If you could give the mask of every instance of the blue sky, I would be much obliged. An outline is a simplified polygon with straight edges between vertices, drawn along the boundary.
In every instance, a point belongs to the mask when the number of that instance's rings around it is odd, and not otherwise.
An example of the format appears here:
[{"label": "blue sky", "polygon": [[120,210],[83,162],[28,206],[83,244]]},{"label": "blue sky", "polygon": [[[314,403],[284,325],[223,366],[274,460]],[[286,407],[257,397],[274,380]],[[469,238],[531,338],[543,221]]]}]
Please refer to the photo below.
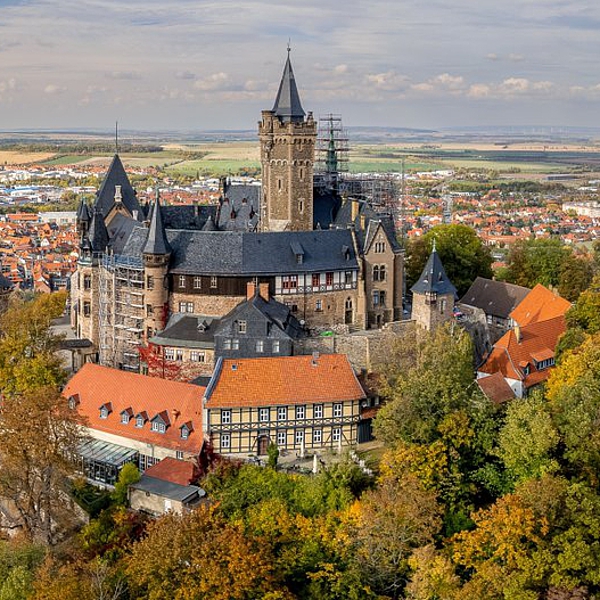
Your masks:
[{"label": "blue sky", "polygon": [[287,41],[291,39],[293,64],[304,108],[317,114],[341,113],[346,126],[370,125],[427,128],[486,125],[597,125],[600,105],[600,3],[595,0],[389,0],[264,0],[215,1],[21,0],[0,0],[0,129],[97,127],[110,129],[117,119],[124,129],[254,129],[261,110],[272,106],[285,59]]}]

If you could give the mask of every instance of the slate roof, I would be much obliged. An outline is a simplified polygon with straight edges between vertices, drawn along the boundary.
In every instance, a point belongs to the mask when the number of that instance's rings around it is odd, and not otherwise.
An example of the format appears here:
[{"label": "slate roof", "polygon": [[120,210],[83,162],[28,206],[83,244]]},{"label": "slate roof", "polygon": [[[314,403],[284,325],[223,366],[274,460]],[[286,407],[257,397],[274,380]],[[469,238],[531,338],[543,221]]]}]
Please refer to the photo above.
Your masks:
[{"label": "slate roof", "polygon": [[315,189],[313,197],[313,228],[328,229],[334,221],[341,204],[341,200],[339,195],[327,191],[323,191]]},{"label": "slate roof", "polygon": [[174,501],[178,501],[183,503],[198,499],[206,496],[206,492],[202,488],[192,485],[181,485],[150,476],[144,473],[138,482],[130,486],[131,488],[166,498]]},{"label": "slate roof", "polygon": [[108,248],[115,254],[121,254],[134,228],[140,226],[140,222],[123,213],[119,212],[112,219],[107,229],[109,236]]},{"label": "slate roof", "polygon": [[[196,205],[168,206],[164,205],[161,209],[164,227],[168,229],[201,230],[210,218],[214,221],[216,218],[218,206],[214,205]],[[149,220],[153,208],[149,207],[148,212],[148,218]]]},{"label": "slate roof", "polygon": [[82,198],[78,207],[76,214],[76,218],[77,222],[88,222],[91,218],[92,214],[89,206],[86,201]]},{"label": "slate roof", "polygon": [[571,305],[568,301],[555,294],[540,284],[537,284],[518,306],[509,314],[511,318],[522,327],[532,323],[552,319],[558,316],[564,315]]},{"label": "slate roof", "polygon": [[158,196],[157,196],[155,201],[148,233],[147,239],[143,249],[143,254],[160,255],[162,256],[167,255],[171,252],[171,248],[168,242],[163,224],[162,216],[162,212]]},{"label": "slate roof", "polygon": [[511,313],[515,308],[527,295],[531,290],[527,288],[513,284],[480,277],[477,277],[463,297],[460,301],[463,304],[481,309],[486,314],[492,315],[504,319],[508,319]]},{"label": "slate roof", "polygon": [[104,219],[100,210],[100,207],[96,206],[90,226],[89,235],[89,241],[94,252],[104,252],[109,242],[109,234],[105,225]]},{"label": "slate roof", "polygon": [[301,122],[304,120],[305,112],[302,107],[290,59],[289,50],[276,99],[273,107],[273,111],[278,118],[283,122]]},{"label": "slate roof", "polygon": [[267,357],[263,358],[219,359],[212,378],[205,394],[207,408],[222,407],[265,406],[363,400],[366,396],[346,356],[342,354],[324,354],[314,358],[310,356]]},{"label": "slate roof", "polygon": [[[171,266],[171,273],[203,273],[207,274],[241,276],[258,274],[269,275],[318,271],[358,270],[357,258],[354,252],[351,233],[346,230],[326,230],[322,231],[273,232],[266,233],[167,231],[168,240],[173,250]],[[296,257],[290,248],[293,242],[300,243],[304,250],[303,264],[297,263]],[[128,250],[133,251],[135,246],[132,240]]]},{"label": "slate roof", "polygon": [[456,294],[456,288],[450,281],[445,272],[444,268],[437,252],[434,247],[431,253],[418,281],[412,286],[411,291],[418,294],[432,293],[443,294]]},{"label": "slate roof", "polygon": [[144,214],[118,154],[115,154],[107,173],[97,193],[94,206],[98,208],[105,219],[115,204],[114,199],[117,184],[121,186],[122,203],[133,217],[137,210],[138,219],[141,220]]},{"label": "slate roof", "polygon": [[[85,419],[88,428],[120,437],[167,448],[189,452],[200,452],[203,444],[202,423],[202,402],[203,388],[194,385],[161,379],[105,367],[87,362],[68,382],[63,391],[64,398],[79,395],[78,413]],[[127,424],[121,423],[121,412],[131,408],[134,416],[142,412],[147,413],[149,419],[142,428],[135,427],[135,417]],[[170,423],[164,434],[151,430],[150,420],[160,414],[166,414]],[[181,438],[179,426],[191,421],[193,429],[186,440]],[[112,410],[106,419],[100,418],[100,406],[111,404]]]},{"label": "slate roof", "polygon": [[255,231],[258,224],[260,212],[260,203],[261,187],[253,185],[231,185],[226,183],[224,189],[224,195],[221,199],[218,213],[217,228],[223,231]]},{"label": "slate roof", "polygon": [[162,346],[169,345],[185,347],[210,349],[214,348],[214,336],[219,324],[219,319],[213,317],[199,316],[182,313],[175,313],[170,318],[164,330],[153,337],[149,340],[151,343]]}]

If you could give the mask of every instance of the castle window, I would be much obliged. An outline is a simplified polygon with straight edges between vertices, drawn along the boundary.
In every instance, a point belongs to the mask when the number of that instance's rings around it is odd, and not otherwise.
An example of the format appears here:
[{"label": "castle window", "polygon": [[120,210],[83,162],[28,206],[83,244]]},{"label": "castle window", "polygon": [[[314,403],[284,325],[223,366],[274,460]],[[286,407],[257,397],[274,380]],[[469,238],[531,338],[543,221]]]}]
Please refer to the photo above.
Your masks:
[{"label": "castle window", "polygon": [[375,243],[375,252],[378,253],[384,253],[385,251],[385,246],[386,248],[385,242],[380,241]]},{"label": "castle window", "polygon": [[229,338],[223,340],[223,350],[231,350],[231,339],[227,339]]},{"label": "castle window", "polygon": [[234,339],[230,340],[232,341],[232,350],[239,350],[239,339],[234,338]]},{"label": "castle window", "polygon": [[315,305],[315,310],[316,312],[320,312],[323,310],[322,305],[322,300],[318,299],[320,300],[316,300]]},{"label": "castle window", "polygon": [[186,278],[184,275],[180,275],[179,278],[179,287],[181,288],[185,288],[186,286]]},{"label": "castle window", "polygon": [[440,313],[443,314],[445,313],[446,309],[446,299],[444,298],[440,300],[439,309]]},{"label": "castle window", "polygon": [[175,356],[176,361],[183,361],[183,350],[181,349],[176,349]]},{"label": "castle window", "polygon": [[255,348],[257,353],[262,353],[264,350],[264,344],[263,340],[258,340],[257,339]]},{"label": "castle window", "polygon": [[280,344],[279,340],[273,340],[272,349],[273,354],[281,352],[280,351]]},{"label": "castle window", "polygon": [[298,209],[300,214],[303,214],[304,212],[304,200],[300,199],[298,203]]},{"label": "castle window", "polygon": [[352,284],[353,280],[353,276],[352,271],[346,271],[345,274],[345,284],[348,285]]},{"label": "castle window", "polygon": [[152,275],[148,275],[146,279],[146,286],[148,290],[152,290],[154,287],[154,278]]},{"label": "castle window", "polygon": [[302,167],[300,167],[299,172],[299,177],[300,181],[303,181],[304,179],[304,168]]},{"label": "castle window", "polygon": [[89,275],[84,275],[84,280],[83,278],[84,284],[84,290],[90,290],[91,288],[91,276]]},{"label": "castle window", "polygon": [[312,274],[312,287],[314,288],[318,288],[320,284],[320,274],[316,273],[318,274]]},{"label": "castle window", "polygon": [[329,287],[333,286],[333,282],[334,276],[333,272],[327,272],[326,275],[326,286]]},{"label": "castle window", "polygon": [[148,316],[153,315],[153,308],[152,304],[147,304],[146,307],[146,312]]},{"label": "castle window", "polygon": [[175,360],[175,349],[173,348],[165,348],[164,351],[164,356],[165,360]]},{"label": "castle window", "polygon": [[283,183],[281,178],[278,178],[277,181],[277,186],[279,192],[280,190],[281,192]]},{"label": "castle window", "polygon": [[201,277],[199,276],[195,276],[193,282],[194,289],[201,289]]},{"label": "castle window", "polygon": [[379,266],[375,265],[373,268],[373,277],[372,275],[373,281],[378,281],[379,279]]},{"label": "castle window", "polygon": [[211,278],[210,285],[211,288],[217,288],[218,282],[218,280],[216,276],[212,276]]},{"label": "castle window", "polygon": [[190,360],[193,362],[205,362],[206,357],[205,356],[205,352],[195,351],[191,351],[190,354]]},{"label": "castle window", "polygon": [[386,279],[386,269],[385,265],[380,265],[379,270],[379,280],[381,281],[385,281]]},{"label": "castle window", "polygon": [[245,320],[242,320],[238,321],[238,331],[240,334],[244,334],[247,333],[247,323]]},{"label": "castle window", "polygon": [[83,314],[85,317],[89,317],[91,314],[91,306],[89,301],[84,301],[83,306]]},{"label": "castle window", "polygon": [[380,302],[380,293],[378,290],[374,290],[376,291],[373,291],[373,306],[375,307],[379,306]]},{"label": "castle window", "polygon": [[297,275],[291,275],[287,276],[282,276],[282,286],[284,290],[296,290],[298,285],[298,279]]}]

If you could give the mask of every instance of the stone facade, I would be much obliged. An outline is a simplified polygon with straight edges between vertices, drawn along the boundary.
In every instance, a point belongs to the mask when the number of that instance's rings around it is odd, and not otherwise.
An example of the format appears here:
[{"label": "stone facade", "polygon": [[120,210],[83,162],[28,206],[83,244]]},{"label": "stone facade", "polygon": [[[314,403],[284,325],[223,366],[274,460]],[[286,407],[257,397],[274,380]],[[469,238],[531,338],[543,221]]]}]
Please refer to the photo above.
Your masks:
[{"label": "stone facade", "polygon": [[261,229],[265,231],[279,231],[288,230],[297,231],[313,229],[313,170],[317,125],[310,112],[305,122],[283,122],[271,111],[263,111],[259,129],[263,186],[262,188]]},{"label": "stone facade", "polygon": [[454,294],[450,294],[438,295],[434,297],[429,297],[423,294],[413,294],[412,317],[417,324],[428,330],[433,330],[438,326],[452,319],[454,303]]}]

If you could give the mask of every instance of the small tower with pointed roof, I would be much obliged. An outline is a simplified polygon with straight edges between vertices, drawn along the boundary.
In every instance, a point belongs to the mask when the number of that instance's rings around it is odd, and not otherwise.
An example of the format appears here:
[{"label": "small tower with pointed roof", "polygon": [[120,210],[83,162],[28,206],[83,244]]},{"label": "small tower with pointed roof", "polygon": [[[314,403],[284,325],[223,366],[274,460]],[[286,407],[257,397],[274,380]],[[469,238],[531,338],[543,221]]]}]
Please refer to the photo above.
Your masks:
[{"label": "small tower with pointed roof", "polygon": [[145,282],[145,325],[146,339],[150,338],[157,332],[163,330],[166,323],[168,296],[167,277],[169,262],[171,254],[171,247],[168,241],[163,223],[158,190],[157,190],[146,241],[142,251],[143,255]]},{"label": "small tower with pointed roof", "polygon": [[456,289],[447,276],[440,258],[437,252],[434,238],[433,249],[418,281],[411,288],[413,296],[412,313],[412,319],[420,326],[429,331],[452,318]]},{"label": "small tower with pointed roof", "polygon": [[259,123],[259,136],[261,147],[262,180],[261,227],[262,231],[276,231],[291,230],[296,231],[313,229],[313,172],[317,131],[317,125],[310,111],[307,116],[301,103],[290,58],[290,49],[288,45],[288,54],[277,96],[272,110],[262,110],[262,119]]}]

